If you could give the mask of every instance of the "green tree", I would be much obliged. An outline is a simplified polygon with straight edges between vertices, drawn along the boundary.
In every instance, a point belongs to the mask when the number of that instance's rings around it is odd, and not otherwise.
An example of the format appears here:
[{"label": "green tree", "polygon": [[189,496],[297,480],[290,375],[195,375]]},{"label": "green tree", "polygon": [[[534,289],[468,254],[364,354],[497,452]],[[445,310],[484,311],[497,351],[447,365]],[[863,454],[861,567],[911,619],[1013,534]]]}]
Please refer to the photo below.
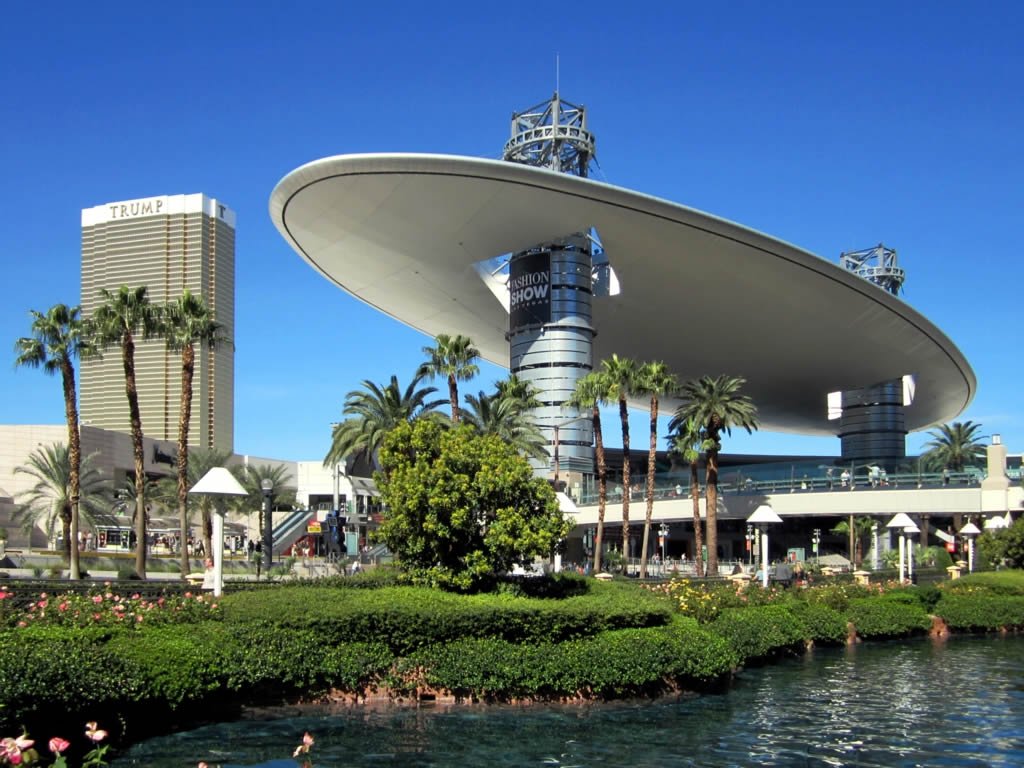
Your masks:
[{"label": "green tree", "polygon": [[542,459],[548,456],[546,439],[529,415],[523,408],[520,400],[510,397],[502,397],[499,392],[490,394],[480,391],[476,396],[467,394],[464,399],[469,407],[462,411],[463,422],[473,427],[476,432],[482,435],[495,435],[509,444],[520,454],[531,458]]},{"label": "green tree", "polygon": [[[91,348],[85,336],[79,307],[70,307],[57,303],[44,314],[31,309],[31,336],[18,339],[15,345],[17,366],[42,367],[45,373],[52,375],[59,371],[61,375],[67,427],[68,431],[69,466],[70,539],[77,542],[79,529],[79,501],[81,494],[81,458],[80,430],[76,396],[74,360],[88,354]],[[78,547],[68,547],[70,577],[77,580],[81,577]]]},{"label": "green tree", "polygon": [[543,405],[538,396],[539,390],[531,383],[521,379],[512,373],[507,379],[499,380],[495,385],[499,398],[503,400],[513,400],[523,412],[528,412]]},{"label": "green tree", "polygon": [[[186,288],[179,298],[167,304],[163,311],[163,334],[168,349],[181,352],[181,389],[179,411],[177,449],[177,502],[181,542],[187,542],[189,525],[187,511],[188,491],[190,487],[188,470],[189,432],[193,392],[193,381],[195,369],[195,348],[197,344],[202,348],[210,349],[223,342],[222,326],[215,321],[214,314],[206,305],[202,298],[194,295]],[[181,547],[180,572],[183,578],[189,573],[190,567],[187,545]]]},{"label": "green tree", "polygon": [[447,430],[438,422],[424,420],[396,427],[386,438],[380,454],[382,470],[374,475],[384,502],[383,521],[375,536],[394,552],[404,570],[417,582],[462,590],[480,589],[517,564],[529,564],[536,556],[549,557],[571,528],[571,522],[564,518],[549,483],[533,476],[529,463],[498,437],[477,435],[468,427]]},{"label": "green tree", "polygon": [[717,506],[718,458],[721,448],[721,437],[723,432],[731,435],[732,428],[739,427],[746,429],[748,433],[757,428],[757,409],[749,397],[740,393],[745,378],[721,375],[715,378],[706,376],[683,383],[680,393],[682,402],[669,425],[670,431],[677,432],[690,418],[701,427],[705,439],[708,443],[705,451],[706,463],[706,508],[708,559],[707,572],[712,575],[718,574],[717,539]]},{"label": "green tree", "polygon": [[646,510],[640,566],[640,578],[646,578],[649,541],[654,501],[657,442],[657,421],[659,413],[659,402],[660,398],[675,391],[677,382],[665,363],[659,361],[643,363],[637,371],[635,391],[639,394],[646,394],[650,397],[649,414],[649,447],[647,463],[646,494]]},{"label": "green tree", "polygon": [[347,394],[343,412],[347,418],[335,426],[332,432],[332,444],[324,460],[324,466],[331,466],[343,462],[346,457],[365,450],[374,461],[387,434],[398,425],[431,415],[437,416],[436,410],[445,400],[428,400],[437,390],[433,387],[421,387],[425,372],[419,371],[404,390],[400,388],[397,377],[392,375],[389,384],[384,387],[368,380],[362,381],[363,390],[353,390]]},{"label": "green tree", "polygon": [[695,567],[697,577],[703,577],[703,559],[702,555],[703,545],[702,523],[700,511],[700,488],[698,470],[698,463],[701,455],[712,445],[705,437],[702,428],[691,418],[677,425],[670,438],[673,450],[689,465],[690,477],[690,494],[692,502],[692,512],[695,536]]},{"label": "green tree", "polygon": [[926,451],[922,457],[926,465],[935,470],[947,469],[957,472],[962,472],[966,466],[977,464],[985,456],[986,448],[979,433],[982,426],[971,421],[943,424],[937,429],[927,433],[933,439],[925,445]]},{"label": "green tree", "polygon": [[[139,407],[135,370],[135,341],[138,334],[147,339],[159,331],[160,319],[158,309],[150,303],[145,286],[134,288],[122,284],[116,292],[101,289],[102,303],[88,320],[93,340],[100,347],[118,346],[121,351],[129,411],[137,496],[135,509],[146,510],[143,432]],[[139,578],[146,579],[146,514],[138,514],[136,518],[136,549],[135,570]]]},{"label": "green tree", "polygon": [[435,337],[435,346],[425,346],[423,351],[429,358],[422,368],[426,375],[432,378],[440,376],[447,378],[452,422],[456,424],[460,421],[458,386],[458,381],[468,381],[478,374],[479,368],[476,362],[481,355],[473,345],[470,338],[460,335],[452,337],[445,334],[441,334]]},{"label": "green tree", "polygon": [[[64,442],[38,447],[29,456],[26,464],[15,468],[15,474],[25,474],[36,480],[31,488],[19,494],[12,517],[28,531],[37,526],[44,530],[48,538],[54,538],[59,524],[63,540],[63,551],[66,562],[77,561],[77,546],[72,546],[72,542],[77,542],[77,536],[72,527],[73,512],[72,465],[69,447]],[[109,485],[91,464],[91,456],[82,457],[79,468],[77,505],[80,521],[91,525],[109,508],[111,499]]]},{"label": "green tree", "polygon": [[628,567],[630,532],[629,511],[631,492],[630,440],[628,406],[627,400],[636,390],[638,368],[635,360],[620,358],[614,353],[610,358],[601,361],[604,380],[608,387],[608,398],[618,402],[622,436],[623,457],[622,474],[622,553]]},{"label": "green tree", "polygon": [[858,567],[863,563],[864,551],[864,540],[871,535],[875,521],[872,517],[864,516],[858,517],[850,515],[848,519],[841,521],[832,528],[832,532],[841,535],[847,536],[849,543],[849,557],[854,566]]},{"label": "green tree", "polygon": [[603,541],[603,532],[607,498],[607,473],[600,412],[600,406],[607,404],[608,385],[603,374],[599,372],[591,372],[577,381],[574,391],[565,405],[578,411],[590,410],[595,443],[595,456],[598,490],[598,515],[593,557],[593,572],[600,573]]}]

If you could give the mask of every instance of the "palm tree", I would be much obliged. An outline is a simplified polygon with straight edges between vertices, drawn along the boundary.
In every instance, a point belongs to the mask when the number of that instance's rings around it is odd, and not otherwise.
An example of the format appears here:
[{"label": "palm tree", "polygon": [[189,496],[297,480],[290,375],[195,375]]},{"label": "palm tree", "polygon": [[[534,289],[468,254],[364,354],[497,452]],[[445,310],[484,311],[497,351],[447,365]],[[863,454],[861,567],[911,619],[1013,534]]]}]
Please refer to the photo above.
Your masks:
[{"label": "palm tree", "polygon": [[[207,307],[202,297],[193,295],[187,287],[181,296],[163,308],[163,333],[168,349],[181,352],[181,391],[179,411],[177,448],[177,496],[181,542],[187,542],[188,530],[187,502],[190,485],[188,471],[188,443],[192,401],[195,364],[195,344],[210,348],[223,341],[221,325],[215,321],[213,312]],[[180,572],[183,578],[188,575],[190,567],[187,546],[183,545],[181,549]]]},{"label": "palm tree", "polygon": [[[74,359],[88,354],[91,348],[84,335],[79,306],[70,307],[57,303],[44,314],[31,309],[31,336],[18,339],[15,345],[17,366],[40,367],[50,376],[60,370],[65,406],[65,413],[68,430],[69,468],[70,536],[77,543],[79,530],[79,501],[81,493],[81,456],[80,433],[76,394]],[[69,563],[70,577],[76,580],[80,578],[78,546],[69,548]]]},{"label": "palm tree", "polygon": [[494,435],[523,455],[537,459],[546,459],[548,455],[547,442],[543,434],[522,407],[522,401],[507,396],[503,397],[499,392],[490,394],[480,391],[477,396],[467,394],[464,399],[469,408],[462,412],[464,423],[471,425],[475,431],[482,435]]},{"label": "palm tree", "polygon": [[934,469],[947,469],[957,472],[962,472],[965,466],[974,464],[985,456],[986,447],[981,441],[982,437],[978,434],[982,426],[970,421],[942,425],[927,434],[933,439],[925,446],[928,450],[922,457],[927,465]]},{"label": "palm tree", "polygon": [[608,389],[609,399],[617,399],[622,432],[623,456],[622,481],[623,492],[622,503],[622,553],[627,569],[629,560],[629,508],[631,493],[630,450],[629,424],[627,398],[636,391],[637,375],[638,369],[635,361],[613,354],[610,359],[602,360],[602,369]]},{"label": "palm tree", "polygon": [[495,384],[498,397],[503,400],[507,399],[515,401],[522,411],[530,411],[543,405],[538,397],[539,391],[532,383],[521,379],[512,373],[507,379],[498,380]]},{"label": "palm tree", "polygon": [[74,512],[78,513],[80,520],[92,525],[109,507],[110,497],[108,484],[91,464],[91,456],[82,457],[77,471],[78,497],[73,497],[71,451],[64,442],[38,447],[27,459],[27,464],[15,468],[15,473],[27,475],[35,479],[34,486],[18,495],[18,501],[12,517],[22,523],[27,532],[37,524],[52,539],[59,523],[62,532],[64,557],[67,562],[77,562],[77,535],[72,526]]},{"label": "palm tree", "polygon": [[437,390],[433,387],[419,387],[426,373],[421,370],[414,377],[404,391],[400,388],[397,377],[392,375],[389,384],[383,388],[367,379],[361,382],[363,390],[353,390],[347,394],[343,412],[348,418],[334,427],[332,434],[332,444],[324,460],[324,466],[328,467],[340,463],[348,456],[365,450],[374,462],[385,437],[398,424],[434,414],[444,400],[427,400]]},{"label": "palm tree", "polygon": [[717,492],[718,458],[721,448],[721,436],[723,431],[730,436],[732,427],[741,427],[750,432],[757,427],[757,409],[748,396],[740,394],[740,389],[745,382],[745,378],[722,375],[715,378],[707,376],[684,383],[680,393],[682,402],[669,426],[670,430],[676,432],[690,419],[702,428],[705,439],[709,444],[705,451],[706,461],[706,507],[708,560],[707,573],[716,576],[718,572],[717,549]]},{"label": "palm tree", "polygon": [[656,361],[642,364],[637,371],[636,384],[636,392],[650,395],[649,415],[650,419],[650,437],[647,468],[646,497],[646,511],[640,567],[640,578],[646,578],[649,541],[654,499],[657,439],[657,422],[659,411],[659,398],[674,391],[678,384],[664,362]]},{"label": "palm tree", "polygon": [[[264,531],[264,509],[265,497],[263,489],[263,480],[269,480],[272,486],[270,493],[270,512],[279,507],[293,508],[295,501],[294,481],[284,465],[252,465],[239,466],[235,472],[240,483],[247,493],[245,497],[236,497],[236,508],[249,512],[254,508],[259,510],[259,531]],[[272,562],[272,553],[263,552],[267,562]]]},{"label": "palm tree", "polygon": [[[159,328],[159,313],[149,300],[146,287],[131,288],[123,284],[115,293],[106,289],[101,290],[102,303],[89,320],[91,333],[96,344],[104,347],[119,346],[121,350],[126,392],[129,408],[137,496],[136,509],[145,510],[145,479],[143,437],[135,373],[135,338],[140,332],[144,339],[152,336]],[[146,575],[146,515],[136,515],[136,551],[135,568],[137,576],[144,579]]]},{"label": "palm tree", "polygon": [[693,419],[687,419],[672,436],[672,449],[676,452],[689,464],[690,478],[690,490],[695,538],[695,571],[698,578],[703,577],[703,540],[700,510],[700,492],[698,470],[698,462],[701,454],[711,445],[704,437],[703,432]]},{"label": "palm tree", "polygon": [[857,517],[851,514],[848,520],[841,521],[831,529],[833,533],[847,536],[849,541],[849,550],[850,559],[856,568],[863,563],[863,546],[864,538],[871,534],[876,521],[868,516]]},{"label": "palm tree", "polygon": [[565,405],[580,410],[590,409],[595,443],[595,455],[598,485],[598,516],[594,550],[593,570],[595,574],[600,572],[603,540],[603,533],[607,496],[607,474],[600,415],[600,406],[606,404],[608,387],[604,374],[599,372],[591,372],[577,381],[573,394]]},{"label": "palm tree", "polygon": [[431,377],[443,376],[447,378],[452,421],[457,424],[459,420],[459,410],[458,381],[468,381],[478,374],[479,369],[475,361],[480,358],[480,353],[472,344],[471,338],[460,335],[450,337],[444,333],[435,337],[436,346],[424,346],[423,351],[429,358],[422,368],[425,374]]}]

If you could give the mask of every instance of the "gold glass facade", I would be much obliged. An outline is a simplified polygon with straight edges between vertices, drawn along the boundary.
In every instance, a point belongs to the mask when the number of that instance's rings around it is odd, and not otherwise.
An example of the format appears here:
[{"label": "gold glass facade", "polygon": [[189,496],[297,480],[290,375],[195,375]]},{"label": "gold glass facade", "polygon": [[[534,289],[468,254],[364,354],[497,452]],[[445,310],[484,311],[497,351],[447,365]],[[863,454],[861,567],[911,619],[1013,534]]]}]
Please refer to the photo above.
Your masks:
[{"label": "gold glass facade", "polygon": [[[235,212],[203,194],[150,198],[98,206],[82,211],[82,311],[87,318],[101,302],[100,289],[115,290],[122,285],[147,287],[151,303],[163,304],[180,296],[184,288],[201,297],[215,314],[227,341],[212,348],[196,348],[192,409],[189,432],[189,445],[233,451]],[[150,438],[173,441],[177,439],[181,386],[181,353],[168,351],[162,339],[137,339],[135,355],[136,375],[143,433]],[[87,425],[129,433],[130,427],[120,348],[105,349],[102,358],[81,361],[81,420]]]}]

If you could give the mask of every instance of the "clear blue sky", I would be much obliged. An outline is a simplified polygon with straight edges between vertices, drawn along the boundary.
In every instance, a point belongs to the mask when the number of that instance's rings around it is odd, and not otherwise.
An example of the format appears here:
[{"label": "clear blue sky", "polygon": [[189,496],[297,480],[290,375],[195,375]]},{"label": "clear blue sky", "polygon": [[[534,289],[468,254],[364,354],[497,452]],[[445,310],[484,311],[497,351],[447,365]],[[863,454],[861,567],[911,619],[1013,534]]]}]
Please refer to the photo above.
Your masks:
[{"label": "clear blue sky", "polygon": [[[1012,453],[1024,450],[1019,320],[1022,171],[1024,8],[1020,3],[874,2],[589,3],[530,7],[487,3],[244,3],[17,3],[6,9],[0,36],[2,141],[0,346],[28,332],[28,309],[80,301],[80,209],[108,201],[204,191],[237,210],[236,451],[297,460],[322,458],[347,393],[363,379],[408,381],[429,339],[375,312],[325,282],[288,247],[268,219],[268,198],[275,184],[296,166],[327,155],[371,151],[416,151],[499,157],[511,113],[550,97],[558,54],[562,97],[588,107],[603,179],[731,219],[835,260],[840,252],[884,243],[897,249],[908,276],[905,298],[957,342],[978,373],[979,393],[964,416],[1003,436]],[[61,423],[63,415],[59,381],[32,370],[14,370],[12,350],[0,371],[0,423]],[[839,453],[838,441],[761,433],[727,440],[725,451]],[[478,389],[488,388],[503,372],[485,365]],[[919,433],[907,441],[912,452],[925,440]],[[634,432],[646,431],[643,414],[636,414]],[[722,312],[742,311],[722,296]]]}]

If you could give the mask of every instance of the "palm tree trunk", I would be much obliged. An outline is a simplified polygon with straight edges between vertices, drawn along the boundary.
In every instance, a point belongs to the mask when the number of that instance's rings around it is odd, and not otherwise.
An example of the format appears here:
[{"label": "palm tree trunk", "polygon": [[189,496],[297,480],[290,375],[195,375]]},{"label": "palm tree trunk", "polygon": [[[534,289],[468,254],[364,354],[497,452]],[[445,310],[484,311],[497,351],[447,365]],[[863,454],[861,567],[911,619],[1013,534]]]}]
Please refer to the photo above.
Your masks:
[{"label": "palm tree trunk", "polygon": [[64,358],[61,363],[62,382],[68,431],[69,469],[70,523],[66,536],[74,543],[70,548],[68,560],[71,580],[81,579],[79,550],[77,544],[79,536],[80,474],[81,458],[80,434],[76,401],[74,369],[69,358]]},{"label": "palm tree trunk", "polygon": [[718,575],[717,536],[717,479],[718,475],[717,450],[708,450],[707,455],[706,501],[707,538],[708,558],[706,575],[713,577]]},{"label": "palm tree trunk", "polygon": [[690,465],[690,475],[691,479],[690,490],[692,501],[692,509],[694,521],[695,545],[695,551],[694,558],[697,578],[701,578],[704,574],[702,553],[703,549],[702,523],[700,513],[700,501],[698,469],[695,459]]},{"label": "palm tree trunk", "polygon": [[188,436],[190,421],[194,367],[194,346],[186,343],[182,350],[182,382],[179,414],[177,456],[177,491],[181,549],[180,572],[183,579],[188,575],[190,568],[189,556],[187,543],[188,535],[187,497],[188,489]]},{"label": "palm tree trunk", "polygon": [[460,419],[458,400],[458,388],[457,381],[454,375],[450,374],[448,377],[450,403],[453,423],[458,424]]},{"label": "palm tree trunk", "polygon": [[855,516],[851,514],[849,517],[849,551],[850,561],[856,565],[856,556],[855,545],[856,537]]},{"label": "palm tree trunk", "polygon": [[599,573],[601,568],[601,557],[603,542],[603,533],[607,495],[607,486],[606,467],[599,409],[595,403],[592,412],[592,421],[595,440],[595,453],[597,465],[598,487],[598,516],[597,527],[594,545],[594,559],[593,570],[594,574]]},{"label": "palm tree trunk", "polygon": [[71,529],[72,515],[70,503],[65,503],[61,509],[60,516],[62,529],[63,547],[63,558],[65,562],[70,562],[71,557],[71,553],[77,551],[77,542],[71,542]]},{"label": "palm tree trunk", "polygon": [[619,403],[620,420],[622,425],[623,459],[623,488],[622,511],[622,550],[625,573],[628,576],[630,531],[629,520],[629,507],[631,494],[630,451],[628,410],[625,398],[620,396]]},{"label": "palm tree trunk", "polygon": [[134,365],[134,342],[130,333],[125,333],[122,339],[122,355],[126,386],[126,393],[129,405],[136,488],[136,517],[135,522],[136,552],[135,565],[136,575],[141,579],[146,579],[146,523],[144,449]]},{"label": "palm tree trunk", "polygon": [[640,578],[646,578],[647,572],[648,549],[654,499],[655,471],[657,434],[658,398],[652,395],[650,403],[650,441],[648,458],[646,492],[646,511],[640,569]]}]

